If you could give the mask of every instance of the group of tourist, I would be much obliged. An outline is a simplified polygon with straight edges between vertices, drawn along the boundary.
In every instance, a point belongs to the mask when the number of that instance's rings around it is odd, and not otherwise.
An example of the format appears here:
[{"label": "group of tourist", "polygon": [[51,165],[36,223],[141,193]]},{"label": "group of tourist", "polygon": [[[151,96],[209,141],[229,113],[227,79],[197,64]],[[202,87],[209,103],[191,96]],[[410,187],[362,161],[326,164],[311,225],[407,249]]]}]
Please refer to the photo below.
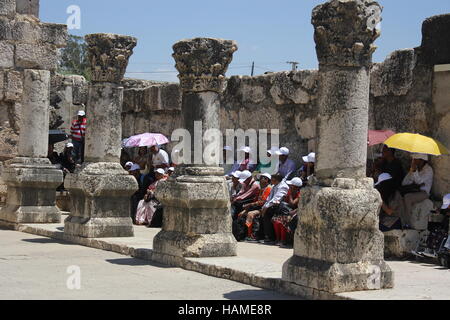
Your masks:
[{"label": "group of tourist", "polygon": [[[293,235],[296,229],[298,220],[297,211],[301,188],[307,185],[309,179],[314,175],[315,153],[311,153],[303,157],[303,166],[297,169],[295,162],[289,158],[290,150],[284,146],[278,150],[272,149],[267,151],[267,156],[270,160],[269,163],[255,163],[250,160],[251,149],[247,146],[238,150],[244,154],[240,163],[236,162],[229,168],[224,165],[228,182],[231,205],[231,213],[233,221],[233,234],[238,241],[256,242],[288,248],[293,245]],[[224,146],[224,160],[228,152],[232,151],[231,147]],[[276,157],[275,163],[272,167],[272,162]]]},{"label": "group of tourist", "polygon": [[122,165],[136,180],[138,184],[138,190],[132,196],[130,202],[130,215],[135,225],[144,225],[148,227],[162,227],[163,207],[156,197],[155,192],[159,183],[165,180],[174,173],[175,169],[170,160],[168,153],[159,146],[155,145],[150,147],[139,147],[136,156],[131,160],[132,157],[123,149],[121,159]]},{"label": "group of tourist", "polygon": [[411,164],[408,171],[405,173],[401,161],[396,158],[395,150],[384,145],[381,157],[376,160],[372,176],[376,182],[375,188],[380,192],[383,202],[380,218],[380,230],[387,231],[397,229],[409,229],[411,225],[413,206],[425,200],[430,198],[434,174],[429,162],[429,156],[425,154],[419,154],[415,153],[411,154]]}]

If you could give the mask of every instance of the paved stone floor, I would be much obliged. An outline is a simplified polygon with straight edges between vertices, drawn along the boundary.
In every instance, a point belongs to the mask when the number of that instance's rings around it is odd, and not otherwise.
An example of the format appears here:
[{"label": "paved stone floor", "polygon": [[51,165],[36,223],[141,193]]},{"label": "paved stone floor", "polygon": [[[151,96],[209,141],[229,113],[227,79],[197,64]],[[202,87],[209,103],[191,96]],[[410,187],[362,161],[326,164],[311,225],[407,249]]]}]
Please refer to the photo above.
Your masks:
[{"label": "paved stone floor", "polygon": [[[260,300],[297,299],[293,297],[227,280],[207,276],[199,273],[187,271],[179,268],[172,268],[146,261],[132,258],[114,253],[67,243],[34,235],[0,229],[0,299],[153,299],[157,300],[162,299],[172,300],[225,299],[237,300],[242,299]],[[81,267],[81,290],[68,290],[67,281],[71,275],[67,273],[67,268],[72,265]]]},{"label": "paved stone floor", "polygon": [[[411,261],[387,261],[395,273],[395,288],[385,290],[347,293],[339,294],[340,297],[353,299],[376,300],[391,300],[410,299],[417,300],[440,299],[450,300],[450,271],[431,263]],[[293,254],[293,249],[281,249],[277,247],[241,242],[238,246],[238,257],[188,259],[201,265],[200,270],[218,270],[219,275],[222,272],[227,273],[231,270],[237,274],[245,274],[249,280],[258,277],[263,280],[281,279],[282,264]],[[90,249],[75,245],[59,245],[53,248],[55,244],[54,240],[31,235],[31,239],[40,238],[42,243],[34,243],[41,245],[34,248],[37,252],[51,250],[46,254],[52,254],[52,248],[72,262],[75,252],[67,251],[67,248],[85,250],[92,256],[92,264],[96,259],[104,261],[109,258],[96,258],[104,254],[113,256],[122,261],[136,261],[124,255],[120,255],[95,249]],[[109,238],[100,240],[116,246],[120,253],[122,248],[144,249],[151,252],[153,238],[160,229],[150,229],[143,227],[135,227],[135,238]],[[57,237],[63,235],[63,223],[47,225],[24,225],[28,230],[27,232],[44,235],[50,234]],[[171,274],[166,267],[146,262],[141,263],[152,267],[148,271],[143,269],[141,274],[154,274],[158,278],[164,279],[171,278]],[[202,299],[201,297],[216,299],[218,295],[209,294],[207,285],[204,294],[198,291],[198,296],[185,297],[181,294],[175,294],[172,299]],[[186,272],[193,278],[209,279],[204,282],[221,280],[204,275],[190,272],[175,268],[169,270],[176,270],[180,273]],[[7,232],[0,229],[0,265],[5,251],[6,239],[1,234]],[[247,287],[259,294],[266,291],[251,287]],[[3,291],[3,280],[0,284],[0,298]],[[134,266],[131,270],[141,271],[141,267]],[[252,299],[247,294],[244,299]],[[126,269],[130,266],[124,265],[122,268]],[[19,237],[27,234],[18,233]],[[20,289],[20,278],[17,285]],[[239,287],[239,283],[231,282]],[[19,263],[18,271],[22,268]],[[153,281],[151,276],[148,281]],[[49,250],[47,245],[52,246]],[[287,297],[281,295],[276,297]],[[64,266],[69,264],[64,262]],[[0,266],[0,270],[4,269]]]}]

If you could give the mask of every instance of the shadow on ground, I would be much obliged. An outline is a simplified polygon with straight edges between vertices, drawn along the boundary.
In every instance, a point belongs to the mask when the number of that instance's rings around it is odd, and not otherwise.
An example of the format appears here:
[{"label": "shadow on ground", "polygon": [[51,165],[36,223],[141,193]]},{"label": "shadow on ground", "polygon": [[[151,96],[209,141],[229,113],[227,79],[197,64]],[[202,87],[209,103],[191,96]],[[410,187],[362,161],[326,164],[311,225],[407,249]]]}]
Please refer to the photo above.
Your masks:
[{"label": "shadow on ground", "polygon": [[[274,296],[275,291],[267,290],[242,290],[238,291],[235,291],[224,294],[223,297],[230,300],[262,300],[305,300],[298,297],[286,295],[279,298],[275,299]],[[279,295],[278,291],[276,294]]]},{"label": "shadow on ground", "polygon": [[29,243],[48,244],[58,244],[65,245],[76,246],[77,244],[72,243],[54,239],[50,238],[37,238],[35,239],[22,239],[21,241],[27,242]]},{"label": "shadow on ground", "polygon": [[125,266],[153,266],[155,267],[168,269],[172,268],[174,268],[169,266],[150,261],[134,258],[122,258],[118,259],[107,259],[106,261],[112,264],[120,265]]}]

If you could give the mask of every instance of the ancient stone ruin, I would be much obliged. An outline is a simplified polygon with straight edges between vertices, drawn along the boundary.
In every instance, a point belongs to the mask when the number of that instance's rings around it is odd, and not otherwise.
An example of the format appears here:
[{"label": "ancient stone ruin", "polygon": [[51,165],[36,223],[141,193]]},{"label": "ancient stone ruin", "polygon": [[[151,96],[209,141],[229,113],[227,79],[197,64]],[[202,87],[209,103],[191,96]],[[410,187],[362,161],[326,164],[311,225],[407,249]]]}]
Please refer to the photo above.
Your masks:
[{"label": "ancient stone ruin", "polygon": [[[373,43],[379,35],[379,31],[370,23],[371,11],[367,2],[358,0],[345,2],[333,0],[314,8],[312,21],[315,28],[315,37],[317,54],[320,64],[318,102],[319,107],[316,174],[317,182],[313,185],[304,189],[299,207],[299,225],[295,236],[294,255],[283,267],[283,279],[304,287],[332,293],[374,289],[389,288],[393,286],[393,273],[384,261],[384,243],[383,235],[379,228],[378,216],[381,205],[381,197],[373,186],[373,179],[366,177],[367,142],[370,70],[371,57],[376,48]],[[374,1],[370,8],[381,12],[381,7]]]},{"label": "ancient stone ruin", "polygon": [[134,235],[132,221],[130,214],[130,197],[138,188],[137,181],[124,170],[120,164],[120,159],[122,135],[121,116],[123,97],[123,88],[120,83],[127,67],[129,58],[138,40],[132,37],[109,34],[92,34],[86,36],[92,77],[87,104],[88,128],[86,132],[85,153],[85,163],[73,174],[69,174],[66,180],[67,187],[70,192],[72,205],[70,215],[65,221],[64,232],[69,235],[89,238],[110,237],[129,237]]},{"label": "ancient stone ruin", "polygon": [[[2,0],[0,4],[0,93],[0,105],[2,112],[1,136],[7,141],[1,145],[2,153],[8,153],[2,172],[2,178],[9,191],[5,207],[0,211],[0,220],[17,223],[44,223],[59,222],[61,218],[60,212],[55,203],[55,188],[62,183],[62,172],[54,167],[47,158],[50,104],[50,73],[57,69],[57,50],[65,45],[67,38],[67,29],[65,25],[41,23],[38,18],[38,1],[23,2],[25,1]],[[28,129],[20,130],[21,126]]]},{"label": "ancient stone ruin", "polygon": [[[164,207],[164,217],[162,230],[154,239],[154,257],[163,262],[170,262],[178,257],[205,257],[232,256],[236,255],[236,241],[231,231],[232,222],[230,211],[230,201],[223,168],[217,166],[201,164],[195,161],[194,148],[194,142],[191,147],[191,159],[186,159],[187,163],[178,168],[175,177],[160,185],[156,195]],[[189,40],[184,40],[174,44],[174,57],[178,71],[182,90],[182,101],[183,127],[187,129],[193,138],[195,134],[195,121],[201,121],[203,131],[220,128],[220,102],[219,95],[223,90],[226,71],[232,59],[232,55],[237,49],[236,42],[227,40],[200,38]]]}]

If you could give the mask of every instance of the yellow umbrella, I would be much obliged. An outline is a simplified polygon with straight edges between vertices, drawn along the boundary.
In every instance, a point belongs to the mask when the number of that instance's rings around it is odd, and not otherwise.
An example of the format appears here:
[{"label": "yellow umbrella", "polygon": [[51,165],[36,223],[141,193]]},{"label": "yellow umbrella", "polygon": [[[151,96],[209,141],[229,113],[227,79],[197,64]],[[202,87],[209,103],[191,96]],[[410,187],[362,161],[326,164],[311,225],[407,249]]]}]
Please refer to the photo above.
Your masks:
[{"label": "yellow umbrella", "polygon": [[392,136],[383,143],[391,148],[399,149],[413,153],[420,153],[438,156],[439,155],[445,155],[450,153],[446,147],[436,140],[419,134],[405,133],[400,133]]}]

